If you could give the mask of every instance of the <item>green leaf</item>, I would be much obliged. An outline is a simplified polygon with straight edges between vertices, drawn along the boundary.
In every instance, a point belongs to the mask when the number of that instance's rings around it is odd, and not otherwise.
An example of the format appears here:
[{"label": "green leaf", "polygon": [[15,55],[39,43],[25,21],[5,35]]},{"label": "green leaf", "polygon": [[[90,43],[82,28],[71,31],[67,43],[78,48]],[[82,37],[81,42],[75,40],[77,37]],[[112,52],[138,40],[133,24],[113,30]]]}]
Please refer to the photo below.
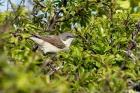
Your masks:
[{"label": "green leaf", "polygon": [[136,80],[137,79],[135,75],[131,72],[126,72],[126,75],[130,77],[134,80]]},{"label": "green leaf", "polygon": [[118,0],[118,3],[121,5],[119,6],[125,9],[128,9],[130,6],[130,1],[128,0],[123,1],[119,0],[121,1]]},{"label": "green leaf", "polygon": [[111,55],[109,56],[105,59],[105,62],[110,62],[112,59],[113,61],[114,55]]}]

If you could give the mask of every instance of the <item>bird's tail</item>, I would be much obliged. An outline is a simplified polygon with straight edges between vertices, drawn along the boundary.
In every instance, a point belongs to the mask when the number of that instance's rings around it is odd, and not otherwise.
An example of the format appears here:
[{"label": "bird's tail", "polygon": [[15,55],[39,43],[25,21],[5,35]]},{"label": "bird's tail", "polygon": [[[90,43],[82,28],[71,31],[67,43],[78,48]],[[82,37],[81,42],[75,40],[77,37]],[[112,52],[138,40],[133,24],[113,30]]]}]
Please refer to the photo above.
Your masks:
[{"label": "bird's tail", "polygon": [[40,45],[44,42],[43,40],[38,37],[38,35],[31,35],[30,38],[32,40],[36,43]]}]

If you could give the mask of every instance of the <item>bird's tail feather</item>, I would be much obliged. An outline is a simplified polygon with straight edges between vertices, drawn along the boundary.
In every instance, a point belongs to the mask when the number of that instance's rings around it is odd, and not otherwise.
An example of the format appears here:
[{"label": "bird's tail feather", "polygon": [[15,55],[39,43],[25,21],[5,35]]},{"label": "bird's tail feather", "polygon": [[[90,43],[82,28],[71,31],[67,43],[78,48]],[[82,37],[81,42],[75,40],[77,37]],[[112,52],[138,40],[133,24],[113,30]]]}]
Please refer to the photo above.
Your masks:
[{"label": "bird's tail feather", "polygon": [[34,41],[36,43],[40,45],[44,42],[43,40],[39,38],[35,35],[31,35],[33,36],[30,36],[30,39]]}]

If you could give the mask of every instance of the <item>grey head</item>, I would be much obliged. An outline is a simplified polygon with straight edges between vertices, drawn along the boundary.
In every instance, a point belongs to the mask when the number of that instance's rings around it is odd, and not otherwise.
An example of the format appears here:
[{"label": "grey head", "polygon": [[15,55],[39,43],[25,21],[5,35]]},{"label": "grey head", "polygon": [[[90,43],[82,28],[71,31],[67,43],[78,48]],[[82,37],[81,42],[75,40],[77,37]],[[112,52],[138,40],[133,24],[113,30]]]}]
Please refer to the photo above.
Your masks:
[{"label": "grey head", "polygon": [[64,44],[65,44],[68,48],[75,37],[76,39],[76,36],[70,32],[65,32],[59,35],[58,36]]},{"label": "grey head", "polygon": [[58,36],[61,40],[65,41],[70,38],[76,38],[76,36],[70,32],[65,32],[63,33]]}]

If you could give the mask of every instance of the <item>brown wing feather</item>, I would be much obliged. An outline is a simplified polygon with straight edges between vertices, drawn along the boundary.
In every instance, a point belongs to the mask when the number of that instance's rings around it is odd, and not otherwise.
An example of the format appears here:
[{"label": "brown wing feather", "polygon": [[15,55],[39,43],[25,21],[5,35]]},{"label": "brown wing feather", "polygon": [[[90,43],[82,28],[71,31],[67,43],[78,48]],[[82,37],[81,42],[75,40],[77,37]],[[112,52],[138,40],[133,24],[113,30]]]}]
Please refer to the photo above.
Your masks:
[{"label": "brown wing feather", "polygon": [[57,47],[58,48],[59,48],[63,49],[65,46],[65,45],[57,36],[53,35],[46,35],[42,36],[38,35],[31,35],[33,36],[41,39],[47,42],[48,42],[53,45]]}]

